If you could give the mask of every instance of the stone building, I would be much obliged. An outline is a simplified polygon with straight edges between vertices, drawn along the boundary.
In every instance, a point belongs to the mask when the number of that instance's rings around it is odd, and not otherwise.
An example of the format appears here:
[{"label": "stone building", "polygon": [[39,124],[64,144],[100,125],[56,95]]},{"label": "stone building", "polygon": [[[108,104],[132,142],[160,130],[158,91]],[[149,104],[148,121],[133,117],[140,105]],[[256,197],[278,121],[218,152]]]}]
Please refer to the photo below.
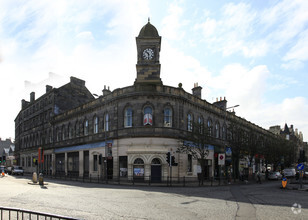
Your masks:
[{"label": "stone building", "polygon": [[[58,89],[47,88],[46,94],[36,100],[32,96],[30,102],[22,101],[22,108],[15,120],[16,130],[16,145],[20,164],[29,172],[33,171],[33,159],[39,156],[43,159],[43,168],[46,173],[54,175],[67,175],[83,177],[96,176],[112,178],[135,179],[158,181],[166,180],[171,174],[166,158],[167,151],[174,156],[178,166],[172,166],[172,177],[196,177],[200,169],[198,161],[193,159],[191,155],[177,152],[178,147],[189,135],[193,131],[192,122],[205,123],[213,140],[208,147],[209,152],[206,165],[206,177],[212,177],[217,169],[217,153],[225,152],[225,148],[227,144],[227,124],[231,121],[235,122],[246,128],[251,128],[260,134],[269,132],[227,111],[227,102],[224,98],[212,104],[201,98],[202,88],[196,84],[192,90],[192,95],[179,86],[177,88],[164,85],[160,77],[160,61],[161,39],[156,28],[149,21],[141,30],[136,40],[137,46],[137,61],[136,68],[137,76],[133,85],[111,91],[105,87],[102,95],[95,99],[86,88],[84,81],[72,77],[70,83]],[[40,151],[42,155],[38,155],[38,147],[42,147]]]}]

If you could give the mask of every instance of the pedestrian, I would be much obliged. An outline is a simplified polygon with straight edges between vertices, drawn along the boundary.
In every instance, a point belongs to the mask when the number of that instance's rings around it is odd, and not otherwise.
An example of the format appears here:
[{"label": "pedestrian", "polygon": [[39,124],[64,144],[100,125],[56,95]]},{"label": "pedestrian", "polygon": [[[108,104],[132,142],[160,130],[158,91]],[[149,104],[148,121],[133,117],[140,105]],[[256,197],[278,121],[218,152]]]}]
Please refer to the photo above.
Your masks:
[{"label": "pedestrian", "polygon": [[257,175],[257,183],[261,184],[261,174],[258,170]]}]

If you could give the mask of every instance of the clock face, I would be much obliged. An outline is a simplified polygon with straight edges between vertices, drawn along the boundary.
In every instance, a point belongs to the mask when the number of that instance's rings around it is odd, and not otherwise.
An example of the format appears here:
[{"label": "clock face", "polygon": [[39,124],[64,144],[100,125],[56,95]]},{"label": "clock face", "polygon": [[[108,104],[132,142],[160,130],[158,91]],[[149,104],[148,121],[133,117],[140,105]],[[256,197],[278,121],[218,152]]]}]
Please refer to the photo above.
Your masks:
[{"label": "clock face", "polygon": [[154,51],[152,49],[148,48],[144,50],[143,53],[143,57],[145,60],[149,60],[153,59],[154,55]]}]

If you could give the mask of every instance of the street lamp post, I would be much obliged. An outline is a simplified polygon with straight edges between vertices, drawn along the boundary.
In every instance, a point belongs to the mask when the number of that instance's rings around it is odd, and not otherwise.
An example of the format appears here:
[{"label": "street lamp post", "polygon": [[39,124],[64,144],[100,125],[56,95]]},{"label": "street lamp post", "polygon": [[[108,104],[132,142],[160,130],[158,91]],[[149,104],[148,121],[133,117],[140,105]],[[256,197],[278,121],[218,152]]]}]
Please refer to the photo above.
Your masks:
[{"label": "street lamp post", "polygon": [[[228,109],[232,109],[233,107],[233,109],[240,106],[241,105],[236,105],[228,107],[225,110],[224,121],[224,125],[226,124],[226,120],[227,112]],[[234,178],[234,172],[236,167],[234,166],[235,167],[230,166],[232,167],[232,171],[230,169],[230,174],[231,176],[231,172],[232,172],[233,180]],[[225,138],[227,141],[227,127],[225,130]],[[228,171],[225,164],[225,173],[229,174],[228,173]],[[221,180],[221,169],[219,166],[220,170],[219,172],[220,178]],[[226,152],[226,144],[224,147],[224,152]],[[232,160],[232,154],[231,157],[231,166],[233,161]],[[226,157],[225,158],[226,160]]]}]

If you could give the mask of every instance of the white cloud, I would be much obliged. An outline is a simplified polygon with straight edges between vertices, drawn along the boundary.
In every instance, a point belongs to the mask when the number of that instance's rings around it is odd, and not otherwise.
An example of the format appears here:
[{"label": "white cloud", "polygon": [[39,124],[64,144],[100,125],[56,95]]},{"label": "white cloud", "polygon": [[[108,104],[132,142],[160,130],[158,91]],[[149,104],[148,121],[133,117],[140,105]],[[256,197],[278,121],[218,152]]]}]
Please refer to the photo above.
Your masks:
[{"label": "white cloud", "polygon": [[304,63],[302,61],[296,60],[292,60],[286,63],[281,64],[281,66],[283,69],[292,70],[298,70],[304,67]]},{"label": "white cloud", "polygon": [[171,3],[169,6],[168,11],[168,15],[162,20],[163,27],[161,32],[164,37],[165,38],[171,40],[178,40],[176,41],[182,40],[184,36],[184,32],[181,32],[180,30],[183,25],[185,25],[186,22],[182,20],[180,20],[183,13],[183,9],[177,4],[175,3]]},{"label": "white cloud", "polygon": [[222,70],[220,75],[212,79],[211,85],[216,88],[224,90],[225,94],[230,101],[235,104],[239,104],[243,105],[242,109],[253,108],[261,103],[263,98],[262,94],[263,95],[265,91],[268,76],[269,78],[269,72],[266,66],[257,66],[251,69],[246,68],[240,64],[232,64],[224,67]]},{"label": "white cloud", "polygon": [[297,42],[284,57],[283,60],[287,61],[292,60],[303,61],[307,61],[308,59],[308,43],[307,45],[308,39],[308,28],[305,32],[301,33]]},{"label": "white cloud", "polygon": [[304,136],[304,140],[307,140],[307,136],[305,137],[308,133],[308,125],[305,119],[308,118],[308,112],[306,111],[308,108],[308,100],[304,97],[295,97],[293,98],[288,98],[284,99],[281,103],[276,104],[270,103],[263,105],[259,108],[255,110],[259,116],[252,117],[251,119],[255,122],[261,125],[267,129],[271,126],[275,125],[279,125],[284,126],[284,123],[287,123],[289,127],[292,123],[296,129],[303,132]]},{"label": "white cloud", "polygon": [[207,37],[211,37],[215,32],[216,26],[217,28],[217,23],[215,19],[207,18],[205,22],[198,24],[197,23],[194,27],[194,29],[198,31],[200,29],[201,29],[204,36]]}]

